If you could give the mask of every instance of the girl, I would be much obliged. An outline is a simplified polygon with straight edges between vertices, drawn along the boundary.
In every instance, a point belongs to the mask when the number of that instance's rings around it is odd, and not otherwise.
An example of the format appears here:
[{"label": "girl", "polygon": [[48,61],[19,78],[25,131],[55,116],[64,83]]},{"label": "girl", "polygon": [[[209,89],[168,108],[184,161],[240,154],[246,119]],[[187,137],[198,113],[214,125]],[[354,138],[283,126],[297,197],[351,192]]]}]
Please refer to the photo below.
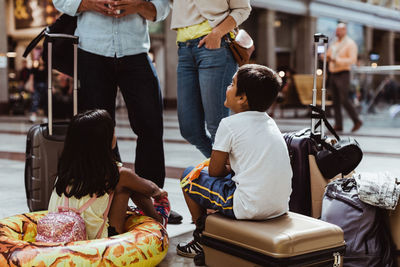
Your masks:
[{"label": "girl", "polygon": [[[92,110],[74,116],[68,128],[63,151],[60,158],[58,168],[58,177],[49,204],[48,211],[57,211],[59,206],[63,206],[65,195],[69,200],[69,207],[78,209],[86,203],[94,194],[97,198],[81,215],[85,222],[88,239],[94,239],[103,222],[103,215],[108,205],[110,194],[114,193],[108,218],[109,220],[100,236],[102,238],[124,232],[124,224],[129,197],[144,214],[151,217],[166,226],[168,216],[170,210],[166,192],[151,181],[139,177],[131,170],[123,167],[115,161],[112,150],[115,146],[116,140],[113,120],[105,110]],[[154,197],[154,206],[152,199]]]}]

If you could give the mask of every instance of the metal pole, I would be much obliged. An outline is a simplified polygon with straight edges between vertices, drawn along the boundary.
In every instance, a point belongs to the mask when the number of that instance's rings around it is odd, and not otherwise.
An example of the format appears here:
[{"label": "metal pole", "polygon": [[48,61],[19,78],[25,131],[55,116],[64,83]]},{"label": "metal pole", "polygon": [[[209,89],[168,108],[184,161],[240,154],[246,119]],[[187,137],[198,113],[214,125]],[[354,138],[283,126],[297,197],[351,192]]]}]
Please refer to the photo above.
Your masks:
[{"label": "metal pole", "polygon": [[49,134],[51,137],[53,130],[53,125],[52,106],[52,41],[51,39],[48,43],[48,124]]},{"label": "metal pole", "polygon": [[[315,39],[314,42],[314,76],[312,94],[312,105],[315,106],[316,106],[317,89],[316,90],[317,83],[316,74],[317,70],[318,58],[318,41],[320,40]],[[313,134],[315,133],[314,129],[315,125],[315,120],[313,117],[311,120],[311,133]],[[312,111],[312,114],[314,114],[314,111]]]},{"label": "metal pole", "polygon": [[74,80],[73,97],[73,114],[74,116],[77,114],[78,110],[77,103],[78,99],[77,92],[78,85],[77,72],[77,58],[78,44],[76,43],[73,44],[74,48]]},{"label": "metal pole", "polygon": [[[324,49],[323,68],[323,80],[321,92],[322,93],[321,108],[324,112],[325,111],[326,101],[326,72],[327,50],[327,38],[325,38],[324,41]],[[322,119],[321,124],[321,137],[323,138],[325,135],[324,123]]]}]

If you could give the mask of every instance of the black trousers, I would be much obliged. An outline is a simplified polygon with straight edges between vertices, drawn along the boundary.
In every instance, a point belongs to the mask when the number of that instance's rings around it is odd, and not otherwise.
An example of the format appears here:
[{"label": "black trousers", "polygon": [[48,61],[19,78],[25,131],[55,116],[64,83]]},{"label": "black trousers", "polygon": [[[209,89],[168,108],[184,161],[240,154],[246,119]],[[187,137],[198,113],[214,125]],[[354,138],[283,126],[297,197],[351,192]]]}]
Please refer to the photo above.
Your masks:
[{"label": "black trousers", "polygon": [[356,123],[360,121],[358,114],[354,107],[349,98],[350,82],[350,72],[346,71],[335,73],[330,73],[329,84],[329,89],[332,90],[333,101],[335,116],[334,114],[335,120],[335,125],[341,128],[343,127],[343,122],[341,109],[342,105],[348,113],[353,122]]},{"label": "black trousers", "polygon": [[117,87],[119,87],[123,96],[127,108],[130,125],[137,138],[135,165],[135,172],[140,176],[156,183],[159,187],[163,187],[165,178],[165,166],[163,144],[163,135],[162,100],[160,88],[156,72],[152,63],[146,53],[118,58],[104,57],[81,50],[79,50],[79,60],[78,71],[80,83],[80,89],[78,92],[78,106],[81,111],[97,108],[107,110],[115,121],[115,103],[117,91]]}]

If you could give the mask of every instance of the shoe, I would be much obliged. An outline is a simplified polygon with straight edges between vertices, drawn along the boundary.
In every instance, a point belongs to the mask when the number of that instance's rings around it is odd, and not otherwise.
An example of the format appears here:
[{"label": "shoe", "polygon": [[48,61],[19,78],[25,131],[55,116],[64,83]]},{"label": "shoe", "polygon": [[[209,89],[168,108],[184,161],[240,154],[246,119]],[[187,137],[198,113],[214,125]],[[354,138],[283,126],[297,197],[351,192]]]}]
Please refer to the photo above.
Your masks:
[{"label": "shoe", "polygon": [[343,127],[342,127],[335,125],[334,124],[333,129],[338,132],[339,132],[343,131]]},{"label": "shoe", "polygon": [[194,240],[191,241],[187,243],[179,243],[176,249],[178,255],[186,257],[193,258],[198,254],[199,254],[204,251],[203,250],[201,244],[200,244]]},{"label": "shoe", "polygon": [[178,213],[172,210],[171,210],[169,215],[168,222],[170,224],[181,224],[182,222],[183,217]]},{"label": "shoe", "polygon": [[159,199],[155,200],[154,200],[153,204],[156,211],[163,219],[163,225],[166,229],[169,218],[171,210],[170,208],[170,204],[168,199],[166,196]]},{"label": "shoe", "polygon": [[355,131],[359,130],[363,123],[361,122],[363,121],[359,121],[355,123],[354,124],[354,125],[351,131],[351,132],[355,132]]}]

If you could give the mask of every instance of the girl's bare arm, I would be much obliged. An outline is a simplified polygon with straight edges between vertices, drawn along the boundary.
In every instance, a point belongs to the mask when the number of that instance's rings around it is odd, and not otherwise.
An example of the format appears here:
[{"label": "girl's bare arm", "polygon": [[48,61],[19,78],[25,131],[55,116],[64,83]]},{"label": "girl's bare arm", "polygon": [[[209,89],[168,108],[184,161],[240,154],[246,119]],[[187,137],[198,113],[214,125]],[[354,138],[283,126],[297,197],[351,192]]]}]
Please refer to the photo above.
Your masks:
[{"label": "girl's bare arm", "polygon": [[132,191],[140,193],[148,197],[152,197],[157,198],[162,197],[167,195],[166,191],[158,187],[155,183],[151,181],[138,176],[138,175],[128,168],[124,167],[120,168],[120,176],[119,185]]}]

